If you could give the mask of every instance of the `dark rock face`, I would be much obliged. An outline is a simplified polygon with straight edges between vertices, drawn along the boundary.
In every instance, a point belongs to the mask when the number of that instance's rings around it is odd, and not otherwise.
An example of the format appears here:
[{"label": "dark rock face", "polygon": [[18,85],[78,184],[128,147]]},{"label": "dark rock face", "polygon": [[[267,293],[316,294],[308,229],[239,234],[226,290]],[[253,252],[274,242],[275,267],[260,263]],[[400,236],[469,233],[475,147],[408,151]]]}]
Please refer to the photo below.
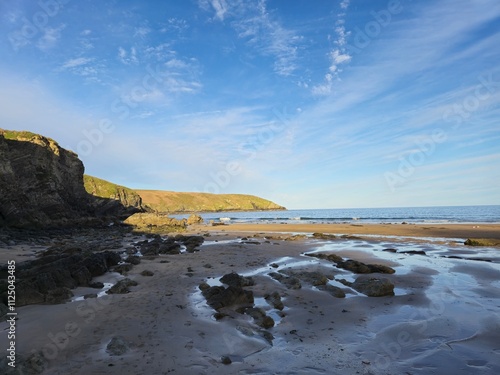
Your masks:
[{"label": "dark rock face", "polygon": [[54,140],[43,136],[27,132],[19,132],[0,129],[0,226],[6,226],[20,228],[51,228],[84,224],[99,224],[103,217],[115,218],[130,214],[120,201],[113,199],[99,199],[86,192],[84,185],[84,168],[83,164],[76,154],[59,146]]},{"label": "dark rock face", "polygon": [[254,282],[252,278],[250,277],[245,277],[241,276],[234,272],[233,273],[227,274],[223,276],[220,280],[223,283],[229,286],[232,286],[238,288],[249,286],[253,286]]},{"label": "dark rock face", "polygon": [[122,337],[120,336],[116,336],[111,339],[106,348],[106,352],[111,356],[120,356],[126,353],[130,350],[129,345],[126,340]]},{"label": "dark rock face", "polygon": [[269,275],[270,276],[284,285],[289,289],[301,289],[302,287],[300,280],[298,278],[291,276],[293,277],[286,276],[280,273],[274,272],[270,272]]},{"label": "dark rock face", "polygon": [[381,273],[392,274],[396,271],[390,267],[382,265],[370,264],[365,264],[361,262],[353,260],[348,260],[341,262],[337,262],[337,267],[348,270],[352,272],[360,274],[375,273]]},{"label": "dark rock face", "polygon": [[276,309],[280,310],[280,311],[284,309],[284,305],[282,301],[281,302],[281,297],[279,293],[278,292],[274,292],[269,295],[267,295],[265,296],[265,300],[272,306]]},{"label": "dark rock face", "polygon": [[102,275],[121,260],[119,254],[109,251],[93,253],[76,248],[63,249],[58,252],[53,248],[45,255],[35,260],[18,264],[16,275],[18,280],[16,297],[16,305],[21,306],[40,303],[47,303],[51,304],[64,302],[72,296],[70,289],[80,286],[89,286],[93,277]]},{"label": "dark rock face", "polygon": [[387,278],[383,278],[365,277],[362,276],[357,278],[354,283],[350,283],[350,286],[356,290],[366,295],[371,297],[392,296],[394,295],[394,286]]},{"label": "dark rock face", "polygon": [[169,236],[163,239],[160,235],[155,235],[152,240],[146,240],[138,242],[134,244],[141,251],[142,255],[148,255],[168,254],[173,255],[181,253],[181,245],[186,246],[186,251],[191,253],[197,251],[199,246],[204,242],[204,236],[191,236],[177,235],[174,237]]},{"label": "dark rock face", "polygon": [[328,293],[337,298],[345,298],[345,293],[341,288],[334,286],[330,284],[325,284],[327,285],[322,285],[318,286],[318,289],[322,290]]},{"label": "dark rock face", "polygon": [[125,294],[130,292],[129,287],[132,286],[137,286],[138,284],[137,282],[128,278],[126,278],[119,281],[114,285],[106,292],[109,294]]},{"label": "dark rock face", "polygon": [[225,307],[230,307],[236,310],[244,309],[253,306],[254,301],[253,292],[245,290],[240,287],[236,287],[230,286],[226,288],[222,286],[215,286],[211,287],[203,287],[202,292],[207,301],[207,304],[217,311]]},{"label": "dark rock face", "polygon": [[0,129],[0,225],[19,227],[43,227],[51,225],[64,225],[93,215],[91,207],[91,196],[84,190],[83,179],[84,165],[73,152],[63,149],[53,140],[34,134],[26,137],[13,135],[18,132],[7,132]]}]

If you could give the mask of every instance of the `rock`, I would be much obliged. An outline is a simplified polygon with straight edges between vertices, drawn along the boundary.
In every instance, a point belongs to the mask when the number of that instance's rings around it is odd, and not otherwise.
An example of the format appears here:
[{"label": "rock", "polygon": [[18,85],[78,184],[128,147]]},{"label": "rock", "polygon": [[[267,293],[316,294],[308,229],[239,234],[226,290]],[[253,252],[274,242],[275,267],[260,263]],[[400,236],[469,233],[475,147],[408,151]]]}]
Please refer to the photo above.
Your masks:
[{"label": "rock", "polygon": [[230,286],[226,288],[222,286],[213,286],[202,290],[202,295],[206,298],[207,304],[216,310],[226,307],[230,307],[237,311],[248,307],[252,307],[254,302],[253,292],[245,290],[239,287]]},{"label": "rock", "polygon": [[128,273],[133,267],[133,265],[128,263],[123,263],[125,264],[120,264],[114,267],[113,270],[115,272],[119,273],[123,275]]},{"label": "rock", "polygon": [[327,292],[333,296],[337,298],[345,298],[345,293],[341,288],[334,286],[330,284],[328,284],[324,285],[318,286],[318,289],[323,291]]},{"label": "rock", "polygon": [[89,294],[85,294],[83,297],[85,298],[83,299],[97,298],[98,296],[97,294],[93,293]]},{"label": "rock", "polygon": [[154,275],[155,274],[151,271],[149,270],[145,270],[141,272],[141,275],[144,276],[149,276],[149,277]]},{"label": "rock", "polygon": [[295,277],[289,277],[277,272],[273,272],[269,273],[269,277],[270,276],[284,285],[289,289],[301,289],[302,286],[299,279]]},{"label": "rock", "polygon": [[498,239],[488,239],[472,238],[468,238],[464,243],[464,245],[471,246],[500,246],[500,240]]},{"label": "rock", "polygon": [[111,356],[120,356],[128,352],[130,349],[129,345],[125,339],[121,336],[116,336],[111,339],[106,348],[106,352]]},{"label": "rock", "polygon": [[45,303],[50,304],[58,304],[63,303],[67,301],[72,297],[73,297],[73,294],[70,289],[62,287],[57,287],[48,291],[46,296],[45,297]]},{"label": "rock", "polygon": [[298,234],[297,235],[293,235],[285,238],[284,240],[287,241],[295,241],[307,239],[307,237],[306,235]]},{"label": "rock", "polygon": [[176,241],[179,241],[183,243],[186,247],[186,251],[191,253],[197,250],[198,247],[202,245],[204,241],[204,237],[202,236],[189,236],[177,235],[175,238]]},{"label": "rock", "polygon": [[317,233],[313,233],[312,236],[313,238],[318,239],[329,240],[338,238],[336,236],[332,234],[327,234],[321,233],[315,232]]},{"label": "rock", "polygon": [[277,292],[273,292],[273,293],[266,295],[265,298],[266,302],[272,306],[276,309],[280,310],[280,311],[284,309],[284,305],[282,301],[281,302],[281,297],[279,293]]},{"label": "rock", "polygon": [[371,297],[392,296],[394,295],[394,285],[386,278],[378,278],[362,276],[356,279],[350,286],[356,290],[366,295]]},{"label": "rock", "polygon": [[341,262],[343,261],[343,258],[335,254],[327,253],[329,254],[319,253],[307,253],[305,254],[306,256],[315,257],[320,259],[324,259],[334,263]]},{"label": "rock", "polygon": [[136,256],[128,256],[126,260],[131,264],[133,265],[137,265],[140,264],[141,260],[140,257]]},{"label": "rock", "polygon": [[392,274],[396,271],[390,267],[382,265],[370,264],[365,264],[361,262],[353,260],[346,260],[348,261],[337,262],[337,267],[348,270],[352,272],[360,274],[375,273],[381,273]]},{"label": "rock", "polygon": [[426,252],[422,250],[411,250],[407,251],[403,251],[399,252],[401,254],[419,255],[426,255]]},{"label": "rock", "polygon": [[87,285],[91,288],[100,289],[104,288],[104,284],[101,282],[92,282]]},{"label": "rock", "polygon": [[108,251],[97,253],[92,253],[78,249],[69,251],[61,251],[58,255],[54,250],[52,255],[45,255],[37,259],[18,264],[16,275],[18,281],[16,295],[16,304],[18,307],[30,304],[43,303],[54,303],[63,302],[68,298],[69,293],[60,289],[61,288],[73,289],[78,286],[89,286],[93,277],[99,276],[108,271],[110,267],[117,264],[121,258],[117,253]]},{"label": "rock", "polygon": [[225,275],[219,280],[223,283],[229,286],[238,287],[242,288],[240,287],[253,286],[254,284],[254,280],[250,277],[245,277],[241,276],[236,273],[233,272]]},{"label": "rock", "polygon": [[296,278],[306,283],[314,286],[325,285],[330,279],[320,272],[314,271],[300,271],[282,270],[281,272],[293,278]]},{"label": "rock", "polygon": [[210,288],[210,285],[208,283],[204,282],[200,284],[198,288],[202,291],[204,291]]},{"label": "rock", "polygon": [[187,221],[187,225],[190,225],[203,224],[204,220],[203,219],[200,215],[195,214],[191,214],[188,218]]},{"label": "rock", "polygon": [[29,227],[43,227],[81,223],[84,218],[93,216],[91,204],[91,197],[84,189],[83,179],[84,165],[73,152],[61,148],[58,143],[51,139],[33,133],[10,131],[0,129],[0,192],[0,226]]},{"label": "rock", "polygon": [[124,222],[124,224],[132,226],[139,230],[151,232],[158,231],[164,232],[184,230],[187,226],[187,220],[185,219],[180,220],[172,218],[165,214],[155,213],[135,213],[127,218]]},{"label": "rock", "polygon": [[254,308],[249,308],[245,310],[245,313],[253,318],[255,323],[256,324],[261,327],[266,329],[271,328],[273,327],[275,323],[273,319],[265,314],[265,313],[262,309],[252,307]]},{"label": "rock", "polygon": [[382,251],[387,252],[396,253],[397,251],[397,249],[391,248],[385,248],[387,249],[383,249]]},{"label": "rock", "polygon": [[228,365],[232,363],[232,359],[231,361],[230,357],[226,356],[222,356],[221,359],[221,363],[225,365]]},{"label": "rock", "polygon": [[125,294],[130,292],[129,287],[132,286],[137,286],[138,284],[137,282],[132,280],[128,278],[126,278],[119,281],[114,285],[106,292],[109,294]]}]

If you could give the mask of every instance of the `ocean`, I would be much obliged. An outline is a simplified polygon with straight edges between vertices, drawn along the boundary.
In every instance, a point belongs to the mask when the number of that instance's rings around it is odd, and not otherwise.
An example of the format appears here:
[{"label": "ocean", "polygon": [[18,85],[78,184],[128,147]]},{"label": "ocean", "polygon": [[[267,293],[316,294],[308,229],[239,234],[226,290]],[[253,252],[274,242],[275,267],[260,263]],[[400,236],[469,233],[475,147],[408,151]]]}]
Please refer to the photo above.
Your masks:
[{"label": "ocean", "polygon": [[[308,209],[277,211],[244,211],[200,213],[206,222],[211,220],[232,223],[312,223],[400,223],[404,222],[417,224],[462,223],[500,223],[500,205],[484,205],[480,206],[453,206],[378,208],[332,209]],[[171,216],[177,218],[187,218],[189,214]]]}]

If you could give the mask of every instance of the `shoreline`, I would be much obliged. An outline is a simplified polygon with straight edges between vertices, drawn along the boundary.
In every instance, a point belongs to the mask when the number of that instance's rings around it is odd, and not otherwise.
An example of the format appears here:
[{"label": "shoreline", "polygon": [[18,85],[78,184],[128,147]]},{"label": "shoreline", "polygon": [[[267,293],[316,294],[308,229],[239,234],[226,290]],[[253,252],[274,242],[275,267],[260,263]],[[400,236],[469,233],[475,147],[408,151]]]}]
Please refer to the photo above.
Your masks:
[{"label": "shoreline", "polygon": [[462,239],[475,238],[500,239],[500,224],[441,224],[437,225],[395,224],[224,224],[226,225],[210,226],[205,225],[195,226],[190,230],[205,230],[209,232],[218,232],[223,231],[227,233],[235,232],[238,233],[249,232],[264,233],[268,232],[273,233],[313,233],[317,232],[321,233],[341,235],[373,235],[384,236],[449,238],[458,238]]},{"label": "shoreline", "polygon": [[[463,234],[498,236],[500,225],[473,228],[467,225],[436,226],[424,229],[414,225],[352,225],[233,224],[221,226],[198,225],[189,227],[187,233],[205,236],[205,241],[196,252],[142,256],[139,263],[123,274],[110,271],[96,280],[111,283],[128,277],[139,284],[125,294],[113,294],[54,305],[30,305],[19,307],[16,338],[19,362],[28,360],[40,375],[133,374],[143,371],[153,375],[169,372],[186,374],[217,373],[221,375],[283,373],[311,374],[370,374],[405,373],[424,374],[433,369],[435,373],[466,375],[472,371],[484,375],[500,371],[500,347],[497,342],[500,326],[500,319],[494,312],[500,301],[500,255],[497,248],[468,247],[455,240]],[[200,285],[207,282],[216,285],[220,277],[231,272],[252,277],[256,285],[245,287],[254,293],[256,307],[275,319],[274,326],[264,330],[247,315],[233,312],[219,320],[214,319],[215,311],[201,298]],[[307,253],[332,254],[354,261],[392,267],[395,273],[361,275],[336,266],[332,261],[303,255]],[[365,277],[389,280],[394,286],[394,295],[370,297],[352,288],[349,283]],[[124,233],[113,241],[122,242],[114,251],[121,253],[150,237],[143,233]],[[18,245],[1,252],[11,257],[17,253],[28,261],[28,253],[40,250],[40,246]],[[272,293],[279,293],[285,309],[279,311],[270,306],[265,298]],[[298,279],[302,287],[291,287],[271,277],[271,273]],[[110,354],[108,347],[115,338],[124,341],[124,353]],[[309,234],[317,232],[347,236],[334,238],[317,238],[293,235],[298,233]],[[58,246],[77,243],[86,239],[67,235]],[[72,290],[76,297],[99,292],[79,287]],[[330,288],[341,288],[346,297],[335,296]],[[6,336],[0,336],[0,348],[8,347]],[[316,284],[321,278],[331,290],[322,289]],[[4,330],[8,323],[0,321],[0,330]],[[475,317],[474,322],[467,319],[472,313]],[[98,241],[107,241],[106,235]]]}]

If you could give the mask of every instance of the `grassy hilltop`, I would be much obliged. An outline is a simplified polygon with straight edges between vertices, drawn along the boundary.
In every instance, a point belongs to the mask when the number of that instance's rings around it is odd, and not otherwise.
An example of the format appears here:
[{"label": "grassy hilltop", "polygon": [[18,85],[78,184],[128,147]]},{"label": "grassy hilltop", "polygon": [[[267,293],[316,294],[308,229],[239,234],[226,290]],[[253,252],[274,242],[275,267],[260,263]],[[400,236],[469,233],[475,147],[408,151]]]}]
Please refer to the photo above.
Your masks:
[{"label": "grassy hilltop", "polygon": [[219,194],[165,191],[155,190],[136,190],[115,184],[105,180],[90,176],[84,175],[84,182],[86,190],[91,194],[98,197],[120,200],[125,206],[148,207],[159,212],[188,212],[233,211],[264,210],[281,210],[285,208],[268,200],[253,195],[235,194]]},{"label": "grassy hilltop", "polygon": [[285,208],[273,202],[253,195],[235,194],[217,194],[203,193],[162,191],[150,190],[135,190],[142,198],[143,204],[161,212],[191,212],[214,211],[238,211],[261,210],[283,210]]}]

